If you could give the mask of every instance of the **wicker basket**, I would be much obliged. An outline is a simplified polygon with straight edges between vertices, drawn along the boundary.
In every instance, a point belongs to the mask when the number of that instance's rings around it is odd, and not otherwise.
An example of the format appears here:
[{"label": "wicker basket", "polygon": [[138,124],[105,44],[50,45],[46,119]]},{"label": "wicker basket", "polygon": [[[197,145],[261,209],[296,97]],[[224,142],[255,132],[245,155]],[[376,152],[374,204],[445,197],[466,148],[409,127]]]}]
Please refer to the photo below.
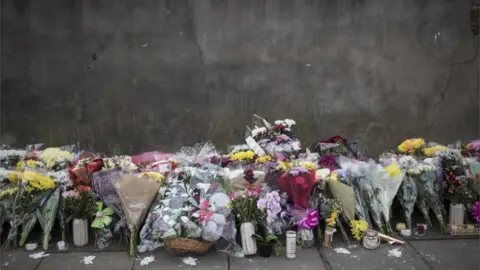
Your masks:
[{"label": "wicker basket", "polygon": [[207,253],[213,244],[213,243],[209,242],[201,241],[193,239],[183,238],[173,238],[175,239],[170,239],[165,242],[165,246],[167,250],[179,253],[203,254]]},{"label": "wicker basket", "polygon": [[448,232],[453,236],[473,236],[480,235],[480,229],[479,225],[475,224],[470,224],[468,225],[448,225]]}]

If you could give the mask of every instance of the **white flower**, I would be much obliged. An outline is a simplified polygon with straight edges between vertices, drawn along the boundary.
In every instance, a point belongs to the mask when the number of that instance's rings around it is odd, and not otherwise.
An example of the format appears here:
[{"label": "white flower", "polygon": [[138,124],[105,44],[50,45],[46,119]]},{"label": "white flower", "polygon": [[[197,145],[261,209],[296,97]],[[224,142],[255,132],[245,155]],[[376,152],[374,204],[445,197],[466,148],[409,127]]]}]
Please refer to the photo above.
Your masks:
[{"label": "white flower", "polygon": [[275,125],[280,125],[284,124],[284,121],[282,120],[276,120],[275,123]]},{"label": "white flower", "polygon": [[285,119],[284,121],[288,127],[291,127],[297,124],[296,123],[294,120],[290,119]]},{"label": "white flower", "polygon": [[195,213],[193,213],[192,216],[196,218],[198,218],[199,217],[199,213],[197,212]]},{"label": "white flower", "polygon": [[165,215],[163,218],[164,223],[165,222],[168,222],[170,220],[170,216],[169,215]]},{"label": "white flower", "polygon": [[263,127],[258,127],[260,128],[256,128],[251,131],[252,135],[252,137],[255,137],[259,135],[267,132],[267,128]]},{"label": "white flower", "polygon": [[187,223],[189,221],[188,217],[184,216],[182,216],[181,219],[183,223]]},{"label": "white flower", "polygon": [[291,130],[291,129],[287,127],[283,130],[290,132]]}]

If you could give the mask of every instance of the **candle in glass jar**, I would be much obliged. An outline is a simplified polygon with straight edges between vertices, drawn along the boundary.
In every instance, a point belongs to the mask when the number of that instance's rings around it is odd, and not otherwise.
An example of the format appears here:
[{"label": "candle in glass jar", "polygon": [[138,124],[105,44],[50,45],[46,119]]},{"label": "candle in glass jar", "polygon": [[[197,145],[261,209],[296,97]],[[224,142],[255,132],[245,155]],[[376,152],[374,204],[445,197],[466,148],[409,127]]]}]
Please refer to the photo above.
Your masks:
[{"label": "candle in glass jar", "polygon": [[286,236],[287,236],[286,243],[286,255],[287,259],[295,259],[296,257],[296,232],[294,231],[287,231]]}]

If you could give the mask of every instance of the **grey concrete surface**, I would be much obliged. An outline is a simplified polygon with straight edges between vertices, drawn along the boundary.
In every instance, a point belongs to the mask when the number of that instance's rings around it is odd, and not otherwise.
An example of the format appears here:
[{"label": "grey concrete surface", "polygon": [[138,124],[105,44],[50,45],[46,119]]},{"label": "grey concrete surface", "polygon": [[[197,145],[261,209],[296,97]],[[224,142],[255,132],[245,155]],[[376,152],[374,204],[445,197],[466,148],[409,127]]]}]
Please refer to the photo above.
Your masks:
[{"label": "grey concrete surface", "polygon": [[201,0],[139,0],[135,1],[97,0],[78,1],[74,0],[2,0],[1,24],[1,128],[2,142],[19,145],[42,142],[51,145],[80,142],[84,148],[110,152],[137,152],[150,149],[177,150],[180,145],[211,139],[220,147],[243,139],[245,126],[250,123],[253,112],[271,119],[289,117],[298,121],[297,135],[307,143],[337,134],[363,141],[369,154],[394,147],[404,137],[421,136],[441,143],[477,138],[479,127],[478,58],[474,59],[474,42],[469,26],[470,0],[338,1],[314,0]]},{"label": "grey concrete surface", "polygon": [[480,269],[480,239],[474,240],[462,240],[440,241],[413,241],[409,243],[420,253],[433,268],[438,269],[446,270],[469,269]]},{"label": "grey concrete surface", "polygon": [[317,249],[313,248],[309,249],[302,249],[298,248],[297,251],[297,256],[295,260],[287,260],[284,256],[280,257],[263,258],[258,256],[248,257],[242,259],[230,258],[230,270],[245,270],[288,269],[322,270],[325,270],[324,264],[318,253]]},{"label": "grey concrete surface", "polygon": [[[0,269],[11,270],[39,270],[62,269],[72,270],[83,269],[121,270],[138,269],[210,269],[259,270],[268,269],[279,270],[283,269],[356,270],[420,270],[433,269],[437,270],[462,269],[480,269],[480,243],[478,239],[462,240],[412,241],[408,244],[403,246],[391,246],[383,243],[377,250],[368,250],[361,248],[350,250],[351,254],[339,254],[334,248],[347,246],[341,241],[335,241],[332,249],[298,249],[296,260],[288,260],[283,257],[272,257],[267,259],[254,256],[250,256],[243,259],[229,258],[221,253],[210,253],[204,256],[193,256],[198,259],[196,267],[183,264],[181,260],[182,256],[176,256],[163,250],[159,250],[149,254],[141,254],[137,259],[129,258],[126,252],[68,253],[52,253],[47,257],[35,260],[28,257],[29,253],[22,251],[4,252]],[[155,256],[155,261],[146,266],[140,266],[140,260],[149,255]],[[96,255],[93,265],[86,265],[82,264],[83,256]],[[394,248],[399,248],[403,254],[398,258],[389,256],[388,251]]]}]

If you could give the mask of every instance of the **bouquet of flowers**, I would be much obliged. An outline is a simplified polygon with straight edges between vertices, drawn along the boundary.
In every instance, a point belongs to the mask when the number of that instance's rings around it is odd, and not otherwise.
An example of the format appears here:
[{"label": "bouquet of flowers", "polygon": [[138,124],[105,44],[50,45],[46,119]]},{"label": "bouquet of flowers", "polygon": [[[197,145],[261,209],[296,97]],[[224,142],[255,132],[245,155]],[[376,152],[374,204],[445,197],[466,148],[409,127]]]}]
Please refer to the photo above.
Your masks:
[{"label": "bouquet of flowers", "polygon": [[71,216],[75,219],[80,219],[84,220],[89,218],[95,213],[95,209],[96,203],[93,193],[90,188],[91,187],[85,186],[75,186],[72,190],[66,191],[62,193],[62,197],[65,199],[66,213]]},{"label": "bouquet of flowers", "polygon": [[[312,190],[315,183],[315,173],[316,175],[315,165],[312,163],[301,163],[297,165],[291,165],[291,168],[288,168],[283,175],[279,178],[277,180],[283,191],[285,191],[293,201],[294,207],[303,209],[307,209],[309,207],[308,200],[309,202],[310,193]],[[283,171],[282,164],[281,163],[279,166]]]},{"label": "bouquet of flowers", "polygon": [[459,152],[454,150],[442,151],[444,152],[439,153],[439,157],[441,161],[444,173],[444,180],[443,184],[446,198],[455,203],[461,203],[468,207],[474,199],[474,195],[472,190],[468,182],[462,162],[462,158]]},{"label": "bouquet of flowers", "polygon": [[397,197],[404,211],[405,218],[406,220],[407,228],[411,229],[412,221],[411,217],[413,213],[414,207],[417,200],[418,193],[418,189],[414,177],[419,173],[416,169],[418,165],[418,163],[413,157],[409,156],[402,156],[398,161],[401,168],[406,174],[404,180],[397,193]]},{"label": "bouquet of flowers", "polygon": [[348,141],[344,138],[340,136],[337,135],[330,138],[329,139],[320,141],[315,147],[316,151],[322,156],[327,155],[342,155],[351,157],[355,157],[357,156],[357,152],[353,149],[350,148]]},{"label": "bouquet of flowers", "polygon": [[145,178],[141,178],[129,175],[124,175],[114,183],[114,186],[120,199],[129,227],[131,233],[130,238],[129,256],[135,256],[136,238],[137,232],[140,228],[140,226],[143,221],[152,202],[157,194],[161,184],[161,182],[151,177]]},{"label": "bouquet of flowers", "polygon": [[329,198],[323,198],[320,205],[320,211],[321,215],[325,220],[326,224],[326,228],[324,233],[325,237],[323,244],[323,247],[330,248],[333,240],[333,234],[336,230],[335,231],[336,224],[337,226],[338,219],[343,210],[341,204],[337,200]]},{"label": "bouquet of flowers", "polygon": [[226,176],[230,191],[238,191],[243,190],[249,185],[261,185],[265,180],[266,172],[261,168],[256,168],[252,166],[239,167],[241,168],[231,170],[229,169],[226,170]]},{"label": "bouquet of flowers", "polygon": [[374,189],[378,192],[378,197],[381,204],[381,210],[386,227],[387,233],[390,235],[393,231],[391,227],[390,220],[390,214],[391,206],[396,195],[403,181],[405,174],[401,172],[399,167],[394,163],[387,167],[387,170],[382,167],[381,165],[377,165],[376,169],[372,176],[372,185]]},{"label": "bouquet of flowers", "polygon": [[368,224],[366,221],[362,220],[353,220],[350,222],[351,232],[353,236],[357,241],[361,241],[362,240],[365,233],[368,228]]},{"label": "bouquet of flowers", "polygon": [[359,218],[366,221],[371,224],[369,213],[369,207],[367,203],[365,191],[367,188],[371,188],[370,182],[370,178],[371,172],[368,164],[364,162],[360,162],[346,157],[340,156],[337,161],[341,168],[349,172],[349,177],[345,177],[341,179],[346,185],[352,186],[355,194],[355,215]]},{"label": "bouquet of flowers", "polygon": [[7,245],[13,241],[16,245],[16,238],[19,226],[23,224],[40,207],[42,202],[49,196],[56,187],[55,182],[49,177],[33,171],[20,172],[12,173],[9,177],[11,184],[9,189],[3,191],[4,195],[2,200],[8,221],[10,222],[11,228],[7,237]]},{"label": "bouquet of flowers", "polygon": [[402,142],[397,148],[398,152],[403,154],[420,155],[422,154],[422,150],[425,144],[424,140],[420,138],[414,138],[412,139],[408,139]]},{"label": "bouquet of flowers", "polygon": [[48,169],[55,170],[64,169],[69,163],[73,161],[74,157],[73,154],[67,151],[64,151],[58,148],[47,148],[40,153],[39,159],[45,163],[45,167]]},{"label": "bouquet of flowers", "polygon": [[479,160],[480,160],[480,140],[475,140],[470,143],[465,147],[467,152],[468,156],[473,157]]}]

